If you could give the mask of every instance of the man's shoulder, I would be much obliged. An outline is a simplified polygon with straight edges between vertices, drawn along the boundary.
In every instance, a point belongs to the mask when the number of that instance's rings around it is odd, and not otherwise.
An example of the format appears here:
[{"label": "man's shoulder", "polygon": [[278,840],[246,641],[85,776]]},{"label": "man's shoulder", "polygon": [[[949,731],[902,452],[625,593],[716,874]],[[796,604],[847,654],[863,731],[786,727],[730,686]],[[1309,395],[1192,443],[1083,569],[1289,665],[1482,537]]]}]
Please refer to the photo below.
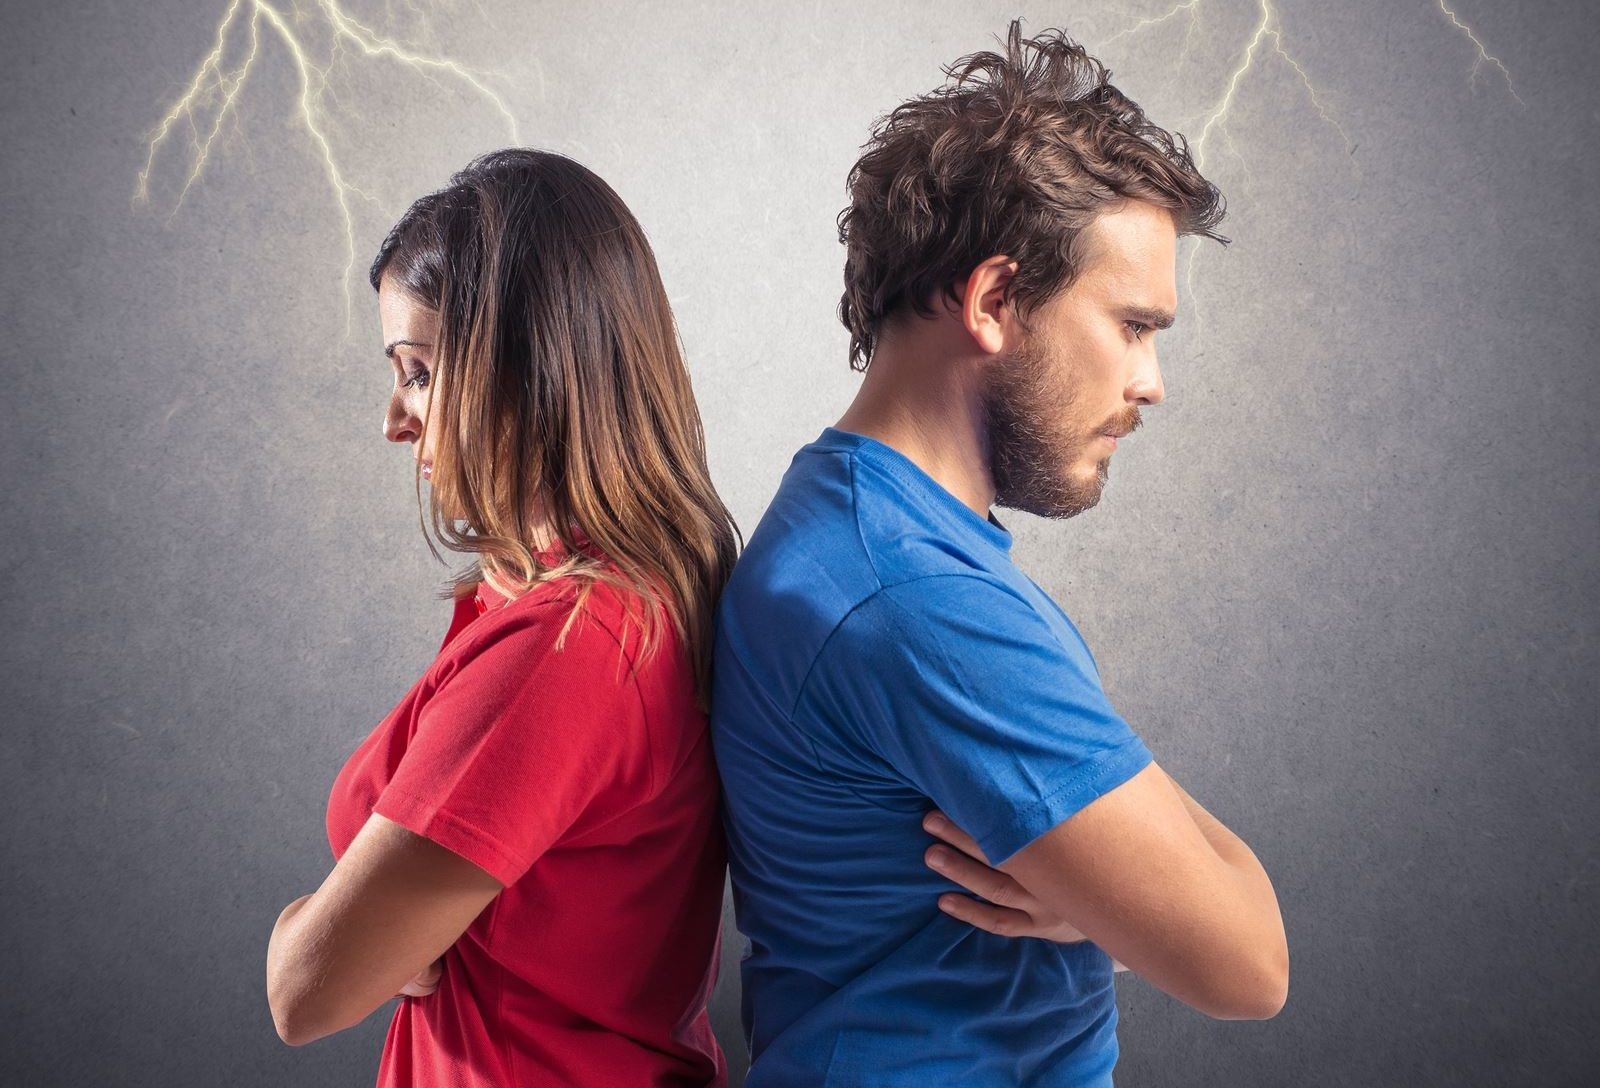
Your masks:
[{"label": "man's shoulder", "polygon": [[719,685],[755,683],[779,706],[790,707],[804,673],[837,621],[880,585],[856,523],[847,452],[810,445],[797,452],[771,502],[749,537],[720,596],[716,612],[716,654],[737,657],[740,668],[715,667]]},{"label": "man's shoulder", "polygon": [[1033,602],[1002,576],[983,570],[962,568],[934,570],[880,585],[873,593],[864,596],[841,618],[828,641],[828,656],[843,663],[869,666],[886,657],[920,657],[985,652],[1008,644],[1054,641],[1049,624]]},{"label": "man's shoulder", "polygon": [[741,553],[725,590],[720,610],[731,623],[753,614],[772,635],[792,645],[795,630],[784,625],[823,626],[823,634],[866,602],[886,590],[907,607],[916,607],[922,594],[936,596],[953,586],[970,596],[1012,593],[1006,586],[1015,569],[959,539],[913,504],[877,486],[858,486],[853,451],[807,448],[814,460],[833,463],[822,466],[795,462]]},{"label": "man's shoulder", "polygon": [[861,538],[846,461],[848,453],[807,448],[801,449],[739,556],[724,593],[724,608],[733,613],[752,609],[765,618],[841,614],[878,586],[866,541]]},{"label": "man's shoulder", "polygon": [[[1003,556],[956,532],[913,483],[903,482],[848,444],[817,442],[799,450],[735,566],[718,605],[718,653],[739,655],[744,673],[759,681],[780,704],[791,707],[812,664],[841,629],[871,625],[880,613],[910,615],[947,608],[978,613],[1028,606],[1010,584],[1018,575]],[[1010,596],[998,606],[993,598]]]}]

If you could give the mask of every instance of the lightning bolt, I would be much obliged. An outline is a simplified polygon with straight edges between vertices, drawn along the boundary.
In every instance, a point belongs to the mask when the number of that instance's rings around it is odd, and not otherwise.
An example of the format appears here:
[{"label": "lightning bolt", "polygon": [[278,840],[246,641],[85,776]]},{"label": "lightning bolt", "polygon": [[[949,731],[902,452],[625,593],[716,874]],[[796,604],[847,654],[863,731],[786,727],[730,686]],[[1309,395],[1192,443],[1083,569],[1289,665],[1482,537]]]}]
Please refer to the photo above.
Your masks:
[{"label": "lightning bolt", "polygon": [[[192,186],[200,179],[226,123],[231,119],[237,132],[239,100],[261,55],[264,27],[279,40],[298,77],[297,115],[322,166],[343,220],[347,258],[344,274],[347,328],[352,306],[348,288],[355,261],[355,218],[351,200],[379,201],[351,181],[341,167],[329,131],[334,68],[351,57],[401,63],[438,85],[441,76],[454,79],[491,104],[504,120],[514,143],[520,142],[516,121],[503,99],[474,70],[446,57],[409,48],[348,13],[338,0],[288,0],[286,9],[268,0],[229,0],[210,51],[203,57],[188,84],[148,137],[146,162],[139,174],[133,199],[146,203],[157,156],[178,128],[188,128],[189,169],[171,214],[176,215]],[[1354,150],[1348,133],[1325,106],[1309,74],[1287,47],[1274,0],[1256,0],[1257,18],[1232,67],[1218,101],[1206,115],[1193,149],[1196,165],[1203,168],[1208,140],[1219,131],[1248,173],[1248,163],[1238,152],[1226,124],[1242,83],[1271,43],[1271,52],[1294,71],[1319,117],[1338,132],[1348,151]],[[1157,28],[1185,15],[1189,21],[1178,63],[1188,56],[1207,0],[1181,0],[1160,15],[1142,17],[1103,40],[1102,46]],[[1476,48],[1472,81],[1485,62],[1499,70],[1512,97],[1522,105],[1507,68],[1444,0],[1434,0],[1438,9]],[[318,63],[308,45],[308,35],[299,29],[309,18],[303,2],[320,21],[326,41],[326,62]],[[1193,276],[1199,245],[1189,253],[1185,281],[1192,299],[1195,295]],[[243,36],[243,58],[228,59],[241,51],[233,42]],[[412,0],[403,2],[419,18],[423,13]]]},{"label": "lightning bolt", "polygon": [[191,187],[201,178],[226,122],[231,118],[237,128],[239,100],[262,53],[263,30],[276,37],[296,72],[299,90],[295,110],[330,186],[344,225],[347,261],[344,270],[347,331],[352,309],[348,285],[356,260],[356,224],[351,200],[359,198],[382,208],[377,199],[351,181],[340,164],[329,130],[335,96],[330,80],[337,66],[350,57],[389,61],[407,66],[439,86],[440,77],[450,77],[492,104],[508,126],[513,143],[520,143],[516,121],[503,99],[472,70],[449,58],[409,48],[347,13],[337,0],[314,0],[310,15],[321,19],[327,60],[320,62],[303,27],[309,15],[297,0],[282,8],[266,0],[230,0],[219,22],[212,49],[204,56],[187,85],[148,137],[146,162],[138,177],[133,199],[148,203],[150,180],[160,151],[180,125],[188,130],[189,169],[173,209],[175,216]]},{"label": "lightning bolt", "polygon": [[[1249,175],[1251,168],[1235,146],[1226,122],[1242,83],[1271,44],[1270,52],[1292,68],[1318,117],[1338,132],[1349,155],[1355,150],[1347,131],[1326,107],[1308,72],[1288,49],[1274,0],[1256,0],[1257,16],[1247,38],[1240,47],[1218,101],[1204,117],[1199,137],[1191,145],[1196,166],[1204,170],[1207,142],[1214,133],[1220,133]],[[1141,18],[1101,41],[1103,46],[1167,23],[1181,15],[1188,15],[1189,25],[1178,63],[1188,54],[1196,26],[1204,10],[1205,0],[1183,0],[1159,15]],[[1478,49],[1472,72],[1474,81],[1480,65],[1490,63],[1500,71],[1513,98],[1522,103],[1512,84],[1510,73],[1501,61],[1488,52],[1471,28],[1462,22],[1443,0],[1434,0],[1439,8]],[[1195,265],[1201,246],[1192,245],[1186,263],[1185,281],[1189,296],[1196,304],[1197,333],[1203,321],[1194,286]]]},{"label": "lightning bolt", "polygon": [[1512,97],[1525,107],[1526,103],[1516,93],[1508,70],[1501,60],[1488,53],[1486,48],[1469,26],[1460,21],[1456,13],[1442,0],[1436,0],[1439,10],[1445,14],[1453,25],[1463,33],[1476,48],[1477,56],[1472,67],[1471,80],[1474,86],[1479,67],[1486,62],[1491,64],[1499,70]]},{"label": "lightning bolt", "polygon": [[1260,19],[1244,49],[1242,56],[1230,76],[1221,99],[1206,119],[1200,135],[1194,145],[1195,166],[1204,169],[1206,143],[1214,127],[1220,124],[1226,124],[1226,117],[1232,105],[1239,86],[1243,78],[1253,65],[1258,50],[1262,42],[1269,34],[1269,29],[1274,13],[1269,0],[1258,0]]},{"label": "lightning bolt", "polygon": [[[1349,153],[1353,146],[1346,130],[1326,108],[1307,71],[1286,46],[1278,13],[1271,0],[1257,0],[1257,17],[1253,28],[1234,62],[1219,99],[1205,117],[1200,134],[1191,146],[1196,166],[1204,170],[1208,142],[1216,131],[1233,147],[1231,134],[1226,127],[1229,114],[1242,83],[1270,42],[1271,52],[1289,65],[1306,91],[1312,106],[1321,119],[1337,131]],[[1103,41],[1102,46],[1165,23],[1185,13],[1189,16],[1189,26],[1181,59],[1188,52],[1195,27],[1203,10],[1204,0],[1184,0],[1158,16],[1141,18]],[[1200,247],[1193,245],[1186,262],[1185,281],[1191,300],[1197,303],[1194,281],[1195,266]],[[1234,153],[1247,173],[1251,173],[1248,163],[1234,147]],[[1197,331],[1203,324],[1200,308],[1195,304]]]},{"label": "lightning bolt", "polygon": [[1191,13],[1191,31],[1199,7],[1203,0],[1186,0],[1186,2],[1180,3],[1162,15],[1154,17],[1141,17],[1133,24],[1102,40],[1102,47],[1152,27],[1163,24],[1184,12]]}]

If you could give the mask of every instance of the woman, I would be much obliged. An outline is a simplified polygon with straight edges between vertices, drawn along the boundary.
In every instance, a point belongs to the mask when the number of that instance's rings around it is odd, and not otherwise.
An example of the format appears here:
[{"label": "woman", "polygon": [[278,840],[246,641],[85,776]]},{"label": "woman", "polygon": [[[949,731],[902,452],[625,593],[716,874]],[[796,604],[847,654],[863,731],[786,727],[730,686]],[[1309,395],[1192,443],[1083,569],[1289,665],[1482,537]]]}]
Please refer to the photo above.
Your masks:
[{"label": "woman", "polygon": [[295,1045],[344,1029],[400,994],[380,1060],[379,1085],[720,1085],[725,1071],[705,1007],[715,976],[724,863],[717,786],[705,724],[713,606],[735,558],[737,530],[708,479],[701,427],[664,290],[645,234],[614,191],[585,167],[554,153],[506,149],[475,160],[444,189],[418,200],[392,230],[370,270],[395,381],[384,426],[387,439],[409,445],[430,488],[428,522],[447,548],[475,555],[474,567],[455,580],[455,616],[433,665],[348,760],[332,788],[326,824],[337,863],[321,887],[283,910],[268,945],[268,995],[280,1036]]}]

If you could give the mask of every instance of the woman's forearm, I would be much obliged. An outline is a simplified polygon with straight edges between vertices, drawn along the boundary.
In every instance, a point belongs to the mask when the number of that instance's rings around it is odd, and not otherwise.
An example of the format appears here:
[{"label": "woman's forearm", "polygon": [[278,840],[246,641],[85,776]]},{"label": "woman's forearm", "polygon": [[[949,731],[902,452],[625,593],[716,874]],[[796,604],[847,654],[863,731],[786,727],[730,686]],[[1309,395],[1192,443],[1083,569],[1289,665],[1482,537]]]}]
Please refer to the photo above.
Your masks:
[{"label": "woman's forearm", "polygon": [[438,959],[504,888],[498,879],[472,862],[386,818],[373,813],[316,892],[289,904],[280,914],[269,943],[267,962],[268,997],[280,1038],[298,1046],[348,1028],[364,1020]]},{"label": "woman's forearm", "polygon": [[291,1030],[287,1020],[288,1007],[286,969],[288,965],[289,951],[293,943],[293,920],[311,900],[313,892],[290,902],[280,913],[271,934],[267,955],[267,990],[270,1008],[280,1036],[290,1042]]}]

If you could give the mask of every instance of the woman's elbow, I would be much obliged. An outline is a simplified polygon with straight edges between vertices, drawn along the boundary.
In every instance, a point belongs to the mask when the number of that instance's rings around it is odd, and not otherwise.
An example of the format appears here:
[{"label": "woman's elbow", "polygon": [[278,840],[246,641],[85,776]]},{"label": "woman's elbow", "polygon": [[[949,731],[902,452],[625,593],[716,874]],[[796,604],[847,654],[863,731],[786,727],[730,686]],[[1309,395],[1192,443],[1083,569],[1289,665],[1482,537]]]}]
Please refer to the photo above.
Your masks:
[{"label": "woman's elbow", "polygon": [[322,1036],[303,1031],[296,1022],[274,1013],[274,1022],[280,1039],[289,1046],[300,1047]]},{"label": "woman's elbow", "polygon": [[291,1046],[302,1046],[330,1033],[317,1028],[306,998],[306,988],[284,977],[282,971],[269,971],[267,990],[269,1006],[276,1031],[282,1041]]},{"label": "woman's elbow", "polygon": [[315,1030],[309,1008],[313,988],[308,984],[302,959],[298,952],[301,943],[293,930],[292,921],[312,897],[308,894],[288,904],[279,915],[268,943],[265,968],[267,997],[275,1028],[281,1040],[290,1046],[301,1046],[329,1033]]},{"label": "woman's elbow", "polygon": [[267,998],[276,1031],[282,1041],[291,1046],[302,1046],[334,1033],[349,1025],[340,1021],[338,1011],[329,1007],[329,994],[325,986],[318,986],[315,972],[285,956],[269,954],[267,969]]}]

